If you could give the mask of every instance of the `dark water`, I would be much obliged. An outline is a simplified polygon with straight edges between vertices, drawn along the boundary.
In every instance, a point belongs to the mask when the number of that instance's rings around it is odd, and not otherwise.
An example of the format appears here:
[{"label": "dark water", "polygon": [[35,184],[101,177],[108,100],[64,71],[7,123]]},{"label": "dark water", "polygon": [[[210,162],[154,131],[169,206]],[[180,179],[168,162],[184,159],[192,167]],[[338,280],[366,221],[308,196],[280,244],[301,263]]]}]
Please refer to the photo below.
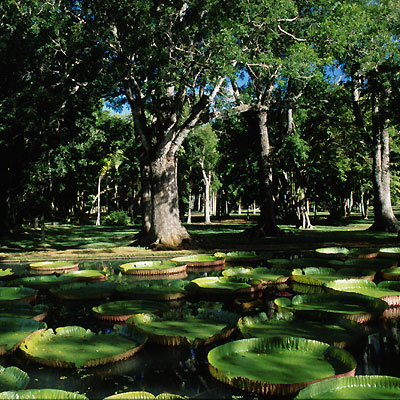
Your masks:
[{"label": "dark water", "polygon": [[[49,368],[27,360],[18,350],[11,355],[3,356],[0,361],[3,366],[15,365],[28,373],[30,377],[29,388],[52,388],[78,392],[92,399],[102,399],[115,393],[131,391],[146,391],[156,395],[163,392],[184,395],[194,399],[255,399],[260,397],[254,394],[235,389],[214,379],[208,371],[207,354],[209,350],[220,343],[205,348],[171,347],[147,343],[143,348],[128,360],[97,367],[78,370]],[[393,312],[392,317],[366,324],[369,335],[347,350],[351,352],[357,361],[356,375],[387,375],[400,377],[400,313]],[[100,331],[104,333],[112,329],[112,324],[107,324],[93,317],[91,313],[92,307],[103,303],[107,300],[84,301],[68,301],[58,299],[46,290],[41,289],[36,303],[49,304],[49,313],[45,320],[48,327],[54,329],[61,326],[78,325],[96,332]],[[80,263],[80,269],[96,269],[106,271],[114,278],[118,275],[118,266],[129,260],[97,261]],[[246,313],[263,311],[270,315],[274,312],[273,300],[277,294],[278,288],[271,288],[263,292],[258,309]],[[224,308],[238,313],[237,303],[231,299],[225,299]],[[220,271],[189,273],[186,279],[207,275],[220,275]],[[16,269],[17,274],[25,275],[28,265],[19,265]],[[241,339],[240,331],[228,340]],[[113,296],[109,301],[121,300]],[[285,291],[291,292],[291,288],[286,286]],[[203,299],[189,299],[193,302]]]}]

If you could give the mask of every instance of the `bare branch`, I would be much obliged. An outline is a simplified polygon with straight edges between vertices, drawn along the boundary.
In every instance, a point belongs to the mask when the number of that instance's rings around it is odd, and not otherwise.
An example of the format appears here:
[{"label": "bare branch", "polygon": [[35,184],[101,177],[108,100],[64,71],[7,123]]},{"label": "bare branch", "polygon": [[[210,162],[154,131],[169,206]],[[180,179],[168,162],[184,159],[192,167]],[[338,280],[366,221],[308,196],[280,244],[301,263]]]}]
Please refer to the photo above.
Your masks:
[{"label": "bare branch", "polygon": [[281,27],[278,23],[278,29],[283,33],[289,36],[293,39],[300,42],[305,42],[306,40],[307,39],[303,39],[295,37],[294,35],[288,32],[281,28]]}]

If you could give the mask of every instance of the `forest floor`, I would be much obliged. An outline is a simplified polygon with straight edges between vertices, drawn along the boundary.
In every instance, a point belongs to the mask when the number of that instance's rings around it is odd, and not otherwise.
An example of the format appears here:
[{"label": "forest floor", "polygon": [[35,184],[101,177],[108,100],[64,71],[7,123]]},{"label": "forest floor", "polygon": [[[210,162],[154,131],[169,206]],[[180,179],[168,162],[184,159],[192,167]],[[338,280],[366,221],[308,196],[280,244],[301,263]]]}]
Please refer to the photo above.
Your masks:
[{"label": "forest floor", "polygon": [[223,220],[216,220],[207,225],[196,218],[192,224],[185,225],[198,244],[198,248],[166,251],[157,251],[141,247],[135,247],[131,245],[134,235],[140,230],[140,224],[121,227],[88,225],[78,226],[71,224],[46,224],[44,233],[39,229],[29,228],[9,236],[0,238],[0,263],[26,262],[37,260],[63,260],[127,259],[176,257],[191,254],[212,254],[217,251],[258,251],[280,253],[313,250],[319,247],[342,246],[350,248],[359,247],[367,247],[379,249],[381,247],[400,246],[400,239],[394,234],[368,230],[373,220],[363,220],[356,215],[349,218],[333,222],[322,216],[313,219],[314,229],[305,230],[297,229],[291,225],[279,225],[283,234],[277,237],[251,237],[243,232],[255,224],[254,219],[238,216]]}]

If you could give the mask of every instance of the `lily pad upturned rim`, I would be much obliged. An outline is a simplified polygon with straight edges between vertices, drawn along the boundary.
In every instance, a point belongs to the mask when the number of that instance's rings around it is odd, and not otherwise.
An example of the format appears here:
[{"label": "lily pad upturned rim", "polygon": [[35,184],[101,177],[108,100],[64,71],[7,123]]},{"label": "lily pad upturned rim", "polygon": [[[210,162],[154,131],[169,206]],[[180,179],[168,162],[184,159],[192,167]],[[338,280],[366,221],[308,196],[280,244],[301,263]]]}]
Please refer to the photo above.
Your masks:
[{"label": "lily pad upturned rim", "polygon": [[13,366],[5,367],[0,365],[0,392],[14,390],[24,390],[29,383],[30,379],[29,375],[24,371],[17,367]]},{"label": "lily pad upturned rim", "polygon": [[389,258],[391,258],[399,260],[400,258],[400,246],[393,246],[391,247],[383,247],[379,249],[378,257]]},{"label": "lily pad upturned rim", "polygon": [[1,317],[0,318],[0,341],[2,349],[0,351],[0,355],[14,352],[18,347],[21,342],[25,340],[28,336],[37,331],[47,328],[47,324],[30,318]]},{"label": "lily pad upturned rim", "polygon": [[242,263],[250,263],[262,261],[262,256],[255,251],[230,251],[225,253],[223,252],[217,252],[213,255],[217,257],[221,257],[225,258],[225,262],[228,262],[233,264]]},{"label": "lily pad upturned rim", "polygon": [[0,287],[0,304],[17,303],[22,303],[27,304],[32,303],[36,300],[38,292],[37,290],[31,288],[20,286],[16,287],[12,286],[5,287]]},{"label": "lily pad upturned rim", "polygon": [[374,282],[363,279],[339,279],[333,281],[327,282],[324,286],[330,290],[337,291],[351,292],[358,293],[372,297],[379,298],[387,302],[389,306],[396,306],[400,305],[400,291],[397,291],[388,287],[376,285]]},{"label": "lily pad upturned rim", "polygon": [[[147,336],[138,331],[135,338],[129,338],[124,335],[114,332],[106,334],[97,333],[79,326],[65,326],[54,329],[40,330],[33,333],[20,344],[19,348],[27,358],[40,364],[56,368],[90,368],[127,359],[132,356],[143,347],[147,340]],[[97,343],[96,357],[86,358],[79,362],[77,354],[83,355],[84,351],[84,343],[93,340],[101,342],[103,339],[107,341],[112,341],[113,347],[117,346],[118,342],[121,342],[121,348],[112,354],[101,355],[100,345]],[[48,357],[50,350],[50,346],[57,346],[57,339],[64,340],[62,339],[71,340],[73,344],[79,346],[79,352],[69,352],[67,357],[57,356],[60,358]],[[46,349],[45,355],[42,355],[40,345],[42,343]],[[62,345],[64,350],[66,345]],[[68,358],[73,357],[73,361]]]},{"label": "lily pad upturned rim", "polygon": [[125,392],[109,396],[102,400],[126,400],[130,399],[135,400],[184,400],[189,399],[188,397],[170,393],[161,393],[156,396],[149,392],[139,391],[134,391],[130,392]]},{"label": "lily pad upturned rim", "polygon": [[[267,319],[266,313],[262,312],[257,315],[251,316],[246,316],[239,319],[238,327],[244,338],[257,337],[285,336],[302,337],[328,343],[341,348],[345,348],[366,334],[366,330],[362,324],[336,315],[313,319],[307,318],[298,318],[293,314],[288,314],[292,317]],[[336,326],[343,330],[338,338],[338,334],[334,328]],[[259,326],[259,330],[253,328]]]},{"label": "lily pad upturned rim", "polygon": [[179,264],[183,263],[187,265],[187,267],[205,267],[220,266],[225,264],[225,257],[217,257],[213,255],[205,254],[197,254],[195,255],[191,255],[172,258],[171,261]]},{"label": "lily pad upturned rim", "polygon": [[195,293],[205,294],[206,293],[218,295],[237,295],[256,292],[262,290],[263,285],[262,285],[261,281],[257,281],[253,284],[245,282],[239,282],[235,281],[223,276],[211,277],[206,277],[196,278],[190,281],[187,288],[188,291],[192,291]]},{"label": "lily pad upturned rim", "polygon": [[132,316],[139,313],[148,312],[151,308],[153,313],[159,313],[170,310],[169,308],[165,303],[148,300],[123,300],[104,303],[98,306],[92,307],[93,315],[97,318],[108,321],[115,322],[121,322],[125,321]]},{"label": "lily pad upturned rim", "polygon": [[400,280],[400,267],[396,267],[394,268],[390,268],[382,269],[381,272],[381,277],[385,280]]},{"label": "lily pad upturned rim", "polygon": [[0,392],[0,399],[9,400],[22,400],[26,399],[49,400],[59,399],[62,400],[89,400],[86,396],[78,393],[66,391],[58,389],[50,389],[47,388],[43,389],[26,389],[22,390],[8,391]]},{"label": "lily pad upturned rim", "polygon": [[[297,337],[283,336],[285,337],[257,338],[241,339],[223,344],[212,349],[208,354],[207,358],[209,365],[209,371],[213,377],[222,382],[237,388],[263,395],[270,395],[287,396],[296,394],[299,390],[319,380],[329,379],[344,376],[354,376],[356,366],[356,362],[353,356],[347,351],[328,344],[323,342]],[[341,370],[335,370],[335,374],[323,377],[317,377],[314,379],[301,380],[289,383],[284,381],[278,382],[282,378],[272,379],[276,382],[261,381],[260,379],[254,379],[244,363],[242,369],[239,369],[240,373],[231,369],[232,364],[225,366],[223,358],[225,355],[245,353],[246,354],[250,351],[261,354],[266,353],[272,349],[282,349],[295,352],[305,352],[310,355],[315,354],[320,360],[322,356],[329,364],[330,360],[334,360],[341,365]],[[306,366],[290,365],[298,371],[307,371]],[[244,362],[241,358],[236,365]]]},{"label": "lily pad upturned rim", "polygon": [[[197,347],[210,345],[218,340],[222,340],[228,338],[237,328],[237,324],[239,316],[227,311],[210,310],[202,309],[196,315],[191,313],[178,314],[176,313],[168,313],[160,317],[150,313],[137,314],[127,320],[127,324],[132,324],[147,335],[150,341],[158,344],[170,346],[186,346]],[[168,334],[164,334],[161,329],[154,329],[154,323],[158,324],[166,322],[165,326],[174,321],[177,321],[183,325],[183,330],[172,332],[167,328]],[[191,335],[198,335],[199,327],[203,327],[205,331],[202,337]],[[214,328],[217,323],[225,326],[217,332]],[[211,326],[213,332],[208,332]],[[194,328],[196,332],[191,329]]]},{"label": "lily pad upturned rim", "polygon": [[45,319],[48,313],[49,306],[42,304],[37,304],[33,305],[25,303],[0,303],[0,317],[7,317],[11,316],[15,318],[20,318],[18,317],[24,318],[33,319],[37,321],[41,321]]},{"label": "lily pad upturned rim", "polygon": [[338,396],[337,399],[343,399],[340,394],[341,390],[351,391],[347,394],[351,394],[352,388],[362,388],[364,393],[362,398],[367,398],[371,399],[375,397],[368,396],[368,392],[372,389],[377,388],[381,390],[387,389],[387,394],[393,394],[393,399],[397,398],[400,391],[400,378],[391,376],[381,375],[359,375],[355,376],[342,377],[334,379],[317,382],[299,391],[294,400],[319,399],[323,399],[325,394],[330,395],[325,398],[334,399],[337,392]]},{"label": "lily pad upturned rim", "polygon": [[[337,292],[335,293],[313,294],[302,294],[296,295],[291,299],[284,297],[279,297],[274,300],[275,305],[278,307],[278,311],[287,312],[293,312],[308,315],[330,315],[334,314],[346,318],[362,323],[368,322],[375,317],[382,315],[389,307],[387,303],[381,299],[352,292]],[[325,309],[320,306],[329,301],[333,301],[339,304],[348,303],[355,304],[356,302],[365,307],[365,310],[357,312],[351,312],[345,309],[341,311],[339,309],[335,310]],[[301,305],[307,303],[315,304],[315,307],[311,306],[305,308]]]},{"label": "lily pad upturned rim", "polygon": [[323,247],[317,248],[316,247],[315,252],[318,256],[322,258],[337,259],[346,259],[350,252],[350,249],[346,247],[340,246],[329,246],[327,247]]},{"label": "lily pad upturned rim", "polygon": [[[320,285],[322,286],[328,281],[336,279],[342,279],[361,278],[367,280],[373,280],[376,273],[374,270],[366,270],[360,271],[355,268],[350,268],[346,267],[338,269],[333,268],[329,267],[307,267],[301,269],[297,268],[292,270],[292,274],[291,279],[296,282],[312,285]],[[333,277],[330,279],[325,279],[322,277],[331,275]]]},{"label": "lily pad upturned rim", "polygon": [[158,260],[156,261],[138,261],[121,264],[120,268],[123,274],[136,275],[161,275],[176,274],[186,272],[187,264],[181,263],[183,264],[173,262],[173,261]]},{"label": "lily pad upturned rim", "polygon": [[29,265],[30,269],[39,272],[58,272],[78,270],[79,268],[79,264],[75,262],[69,261],[40,261],[42,262],[38,262],[30,263]]},{"label": "lily pad upturned rim", "polygon": [[288,270],[273,268],[255,267],[257,268],[249,267],[232,267],[222,271],[222,275],[231,279],[240,281],[259,280],[265,285],[277,283],[284,283],[289,279],[290,275]]}]

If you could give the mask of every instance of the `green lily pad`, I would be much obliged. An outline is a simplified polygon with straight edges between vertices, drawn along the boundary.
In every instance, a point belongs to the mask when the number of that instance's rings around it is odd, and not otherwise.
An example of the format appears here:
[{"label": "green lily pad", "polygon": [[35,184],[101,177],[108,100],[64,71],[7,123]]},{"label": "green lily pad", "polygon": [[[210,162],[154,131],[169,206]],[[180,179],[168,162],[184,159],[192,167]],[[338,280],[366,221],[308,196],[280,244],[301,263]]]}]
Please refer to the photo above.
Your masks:
[{"label": "green lily pad", "polygon": [[117,285],[116,290],[117,294],[122,297],[128,299],[136,299],[166,301],[181,299],[187,296],[186,286],[188,285],[189,281],[177,280],[162,280],[160,281],[148,281],[129,283],[125,283]]},{"label": "green lily pad", "polygon": [[400,292],[400,281],[396,280],[392,281],[382,281],[377,284],[378,289],[379,288],[383,288],[392,290]]},{"label": "green lily pad", "polygon": [[379,252],[379,249],[375,248],[371,248],[365,247],[367,248],[351,248],[349,253],[348,256],[352,258],[367,259],[372,259],[378,256]]},{"label": "green lily pad", "polygon": [[325,287],[336,291],[351,292],[382,299],[390,305],[388,306],[395,306],[400,305],[400,291],[393,290],[382,286],[378,287],[374,282],[362,279],[354,279],[344,280],[340,279],[326,283]]},{"label": "green lily pad", "polygon": [[95,282],[77,282],[63,285],[56,287],[50,289],[50,292],[55,296],[62,299],[73,300],[103,299],[110,296],[114,293],[116,287],[113,282],[105,281],[97,281]]},{"label": "green lily pad", "polygon": [[292,291],[299,294],[321,294],[326,293],[326,288],[322,285],[317,285],[300,283],[295,281],[294,280],[291,284]]},{"label": "green lily pad", "polygon": [[262,283],[257,280],[255,285],[245,282],[239,282],[223,276],[221,277],[212,277],[206,277],[193,279],[188,286],[186,290],[198,293],[207,293],[221,295],[233,295],[238,294],[251,293],[262,289]]},{"label": "green lily pad", "polygon": [[69,261],[43,261],[41,262],[37,262],[29,264],[30,269],[31,273],[38,274],[44,274],[63,273],[71,271],[78,270],[79,268],[79,264]]},{"label": "green lily pad", "polygon": [[279,312],[291,312],[300,313],[305,316],[335,314],[359,322],[366,322],[375,317],[382,315],[388,307],[387,303],[381,299],[356,293],[341,292],[336,293],[314,294],[306,294],[296,295],[291,299],[284,297],[275,298],[274,302]]},{"label": "green lily pad", "polygon": [[225,263],[225,257],[217,257],[213,255],[208,255],[201,254],[195,255],[177,257],[170,260],[178,264],[185,264],[189,267],[200,267],[223,266]]},{"label": "green lily pad", "polygon": [[384,248],[380,248],[379,251],[379,257],[390,258],[392,258],[398,260],[400,259],[400,247],[386,247]]},{"label": "green lily pad", "polygon": [[344,247],[336,246],[338,247],[329,247],[317,248],[315,251],[316,255],[320,257],[332,259],[345,259],[349,255],[350,251],[348,248]]},{"label": "green lily pad", "polygon": [[260,267],[256,268],[246,267],[235,267],[223,270],[222,272],[222,276],[235,280],[247,282],[251,280],[259,280],[266,285],[276,283],[284,283],[289,279],[289,275],[288,270],[277,269],[273,268],[266,268]]},{"label": "green lily pad", "polygon": [[30,304],[16,303],[12,303],[6,304],[8,303],[0,304],[0,317],[21,318],[29,318],[33,319],[37,321],[42,321],[47,316],[48,310],[48,306],[43,304],[37,304],[33,306]]},{"label": "green lily pad", "polygon": [[341,348],[345,347],[358,340],[366,333],[365,328],[361,324],[347,319],[335,317],[314,319],[309,319],[295,318],[293,315],[289,318],[277,318],[268,320],[266,313],[261,313],[256,316],[247,316],[240,319],[238,325],[240,331],[245,338],[254,337],[262,337],[285,336],[302,337],[322,341]]},{"label": "green lily pad", "polygon": [[100,281],[107,280],[107,275],[104,273],[98,270],[91,270],[87,269],[85,270],[75,270],[62,275],[64,279],[69,278],[75,281],[87,281],[91,282],[96,281]]},{"label": "green lily pad", "polygon": [[4,278],[9,277],[13,275],[14,275],[14,273],[12,269],[11,268],[8,268],[4,269],[0,269],[0,278]]},{"label": "green lily pad", "polygon": [[282,269],[291,269],[292,267],[292,262],[290,259],[282,258],[276,258],[274,259],[268,259],[267,262],[268,266],[275,268]]},{"label": "green lily pad", "polygon": [[322,267],[322,268],[309,267],[302,269],[296,269],[292,270],[292,280],[296,282],[311,285],[318,285],[322,286],[327,282],[338,279],[345,279],[360,278],[364,279],[373,280],[375,275],[375,270],[366,270],[360,271],[354,268],[342,268],[338,270],[331,268]]},{"label": "green lily pad", "polygon": [[6,367],[0,366],[0,392],[12,390],[24,390],[29,383],[30,379],[28,374],[24,371],[14,366]]},{"label": "green lily pad", "polygon": [[24,277],[16,279],[11,280],[8,284],[11,286],[21,286],[28,287],[34,289],[45,289],[55,287],[67,283],[72,283],[74,280],[67,274],[60,275],[41,275]]},{"label": "green lily pad", "polygon": [[355,372],[356,362],[351,354],[346,351],[322,342],[303,338],[285,337],[274,337],[270,338],[253,338],[234,341],[221,345],[211,350],[208,354],[208,359],[210,372],[213,377],[225,383],[240,389],[256,393],[264,396],[269,395],[288,396],[293,395],[301,389],[318,380],[333,378],[340,376],[353,376]]},{"label": "green lily pad", "polygon": [[225,311],[209,310],[201,309],[196,315],[189,311],[182,313],[168,313],[160,317],[153,314],[138,314],[128,319],[127,323],[131,323],[144,332],[149,337],[149,341],[163,345],[174,346],[190,346],[195,347],[208,345],[218,340],[227,338],[236,330],[239,317],[235,314]]},{"label": "green lily pad", "polygon": [[336,268],[349,267],[358,269],[363,270],[365,269],[370,270],[380,271],[380,270],[389,268],[393,268],[397,266],[397,260],[376,258],[374,259],[348,259],[344,261],[334,260],[330,261],[330,265]]},{"label": "green lily pad", "polygon": [[221,252],[214,253],[214,256],[224,258],[226,263],[227,262],[228,262],[232,264],[243,263],[254,263],[262,261],[262,257],[254,251],[231,251],[233,252],[229,252],[225,253]]},{"label": "green lily pad", "polygon": [[109,321],[115,322],[119,322],[126,321],[130,317],[136,314],[145,313],[154,313],[165,312],[169,310],[169,307],[164,303],[147,300],[128,300],[124,301],[117,301],[105,303],[98,306],[92,308],[93,314],[98,318]]},{"label": "green lily pad", "polygon": [[382,269],[381,271],[381,275],[383,279],[388,280],[396,280],[400,281],[400,267],[395,267],[397,268],[390,268]]},{"label": "green lily pad", "polygon": [[32,333],[36,331],[42,329],[44,329],[48,326],[43,322],[39,322],[35,320],[27,318],[14,318],[0,317],[0,355],[4,354],[7,352],[9,353],[14,351],[23,340]]},{"label": "green lily pad", "polygon": [[135,338],[128,338],[117,333],[97,334],[91,331],[78,326],[68,326],[58,328],[54,331],[50,329],[43,331],[38,331],[34,333],[23,342],[19,346],[26,357],[38,363],[52,367],[59,368],[83,368],[94,367],[126,359],[132,356],[141,349],[147,340],[146,336],[138,333]]},{"label": "green lily pad", "polygon": [[368,399],[372,400],[379,399],[398,399],[400,391],[400,378],[396,377],[381,375],[369,375],[365,376],[359,375],[360,376],[345,377],[317,382],[301,390],[295,398],[295,400],[318,399]]},{"label": "green lily pad", "polygon": [[162,393],[156,396],[155,397],[152,393],[140,391],[130,392],[121,393],[104,398],[103,400],[115,400],[124,399],[147,400],[184,400],[188,399],[188,397],[175,394],[167,393]]},{"label": "green lily pad", "polygon": [[30,399],[45,400],[90,400],[85,396],[78,393],[55,389],[24,389],[26,390],[6,391],[0,393],[0,399],[11,400],[26,400]]},{"label": "green lily pad", "polygon": [[298,258],[292,259],[290,264],[292,268],[299,268],[318,267],[324,267],[329,266],[329,261],[328,259],[324,259],[320,257],[305,257],[303,258]]},{"label": "green lily pad", "polygon": [[143,261],[127,263],[123,264],[120,266],[122,273],[126,274],[135,275],[166,275],[171,274],[182,273],[186,271],[186,263],[178,264],[172,261],[164,261]]},{"label": "green lily pad", "polygon": [[37,291],[33,289],[24,287],[0,287],[0,304],[15,303],[31,303],[35,301],[37,296]]}]

